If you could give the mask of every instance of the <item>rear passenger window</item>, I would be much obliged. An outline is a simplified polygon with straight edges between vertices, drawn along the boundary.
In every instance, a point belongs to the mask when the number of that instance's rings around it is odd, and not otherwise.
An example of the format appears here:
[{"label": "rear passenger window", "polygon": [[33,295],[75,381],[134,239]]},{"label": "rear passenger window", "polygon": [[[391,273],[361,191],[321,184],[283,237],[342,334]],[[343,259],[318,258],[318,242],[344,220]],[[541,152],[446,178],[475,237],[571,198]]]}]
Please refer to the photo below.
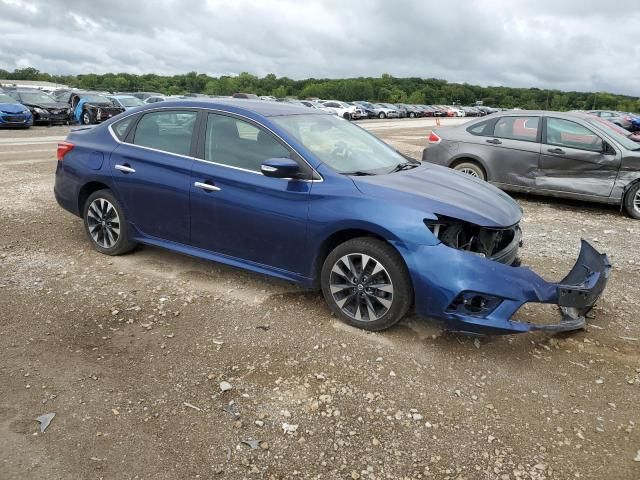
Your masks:
[{"label": "rear passenger window", "polygon": [[539,117],[501,117],[495,124],[493,136],[500,138],[527,141],[536,142],[538,137]]},{"label": "rear passenger window", "polygon": [[205,142],[205,160],[228,166],[259,172],[262,162],[271,158],[290,158],[289,150],[268,133],[247,122],[232,117],[215,114],[208,114]]},{"label": "rear passenger window", "polygon": [[467,128],[468,132],[474,135],[483,136],[488,136],[492,133],[490,128],[493,123],[493,119],[478,123]]},{"label": "rear passenger window", "polygon": [[149,113],[144,115],[137,125],[133,142],[136,145],[176,154],[188,156],[190,152],[191,140],[197,113],[192,111],[166,111]]},{"label": "rear passenger window", "polygon": [[111,128],[113,132],[120,141],[123,141],[125,137],[127,131],[132,122],[136,118],[135,116],[131,116],[124,119],[113,124]]}]

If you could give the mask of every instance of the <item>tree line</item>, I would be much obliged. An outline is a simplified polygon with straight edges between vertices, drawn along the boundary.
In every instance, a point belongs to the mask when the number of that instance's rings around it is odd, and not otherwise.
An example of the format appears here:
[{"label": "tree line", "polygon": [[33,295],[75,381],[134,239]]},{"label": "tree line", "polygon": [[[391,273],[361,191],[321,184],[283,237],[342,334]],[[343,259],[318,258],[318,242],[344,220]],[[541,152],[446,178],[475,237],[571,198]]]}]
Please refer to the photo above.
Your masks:
[{"label": "tree line", "polygon": [[244,72],[234,76],[213,77],[203,73],[191,72],[184,74],[168,76],[149,74],[140,75],[125,73],[66,75],[54,75],[41,72],[31,66],[10,72],[0,69],[0,78],[11,80],[31,80],[48,81],[82,89],[116,92],[121,91],[151,91],[169,95],[196,93],[212,95],[230,95],[240,92],[270,95],[280,98],[288,97],[333,99],[346,101],[365,100],[376,102],[424,104],[454,104],[471,105],[480,100],[485,105],[504,108],[540,109],[563,111],[577,109],[607,109],[640,112],[640,98],[603,92],[569,92],[551,89],[502,87],[452,83],[440,79],[411,77],[399,78],[386,74],[376,78],[364,77],[341,79],[313,79],[295,80],[270,74],[260,77]]}]

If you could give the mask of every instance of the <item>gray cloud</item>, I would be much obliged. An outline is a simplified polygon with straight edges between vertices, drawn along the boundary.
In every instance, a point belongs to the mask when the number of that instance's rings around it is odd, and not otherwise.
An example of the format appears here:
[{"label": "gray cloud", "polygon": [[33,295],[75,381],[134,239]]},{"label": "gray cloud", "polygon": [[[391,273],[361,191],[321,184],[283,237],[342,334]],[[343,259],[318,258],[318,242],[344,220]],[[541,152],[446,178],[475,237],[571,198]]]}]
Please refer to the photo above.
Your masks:
[{"label": "gray cloud", "polygon": [[529,86],[595,91],[605,90],[640,96],[640,42],[636,41],[640,15],[640,3],[635,0],[608,2],[589,0],[540,0],[526,3],[507,0],[451,1],[371,1],[306,0],[237,1],[119,0],[85,2],[81,0],[0,0],[0,68],[10,69],[32,66],[51,73],[94,73],[117,72],[174,74],[195,70],[213,75],[232,74],[247,71],[261,76],[270,73],[297,78],[377,76],[387,72],[395,76],[437,77],[456,82],[490,85]]}]

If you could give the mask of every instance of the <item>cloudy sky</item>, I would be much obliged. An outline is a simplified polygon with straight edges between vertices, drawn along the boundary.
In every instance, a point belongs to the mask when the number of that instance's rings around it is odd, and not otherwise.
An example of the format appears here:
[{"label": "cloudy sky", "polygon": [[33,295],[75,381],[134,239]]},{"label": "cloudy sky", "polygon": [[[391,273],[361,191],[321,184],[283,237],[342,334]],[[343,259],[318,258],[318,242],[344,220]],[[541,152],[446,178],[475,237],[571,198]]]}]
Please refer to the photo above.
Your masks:
[{"label": "cloudy sky", "polygon": [[171,74],[195,71],[216,75],[248,72],[261,76],[270,73],[293,78],[377,76],[381,75],[433,77],[472,84],[549,87],[567,90],[606,91],[640,96],[640,0],[538,0],[534,1],[492,0],[226,0],[107,0],[0,0],[0,68],[11,70],[28,66],[52,73],[122,72]]}]

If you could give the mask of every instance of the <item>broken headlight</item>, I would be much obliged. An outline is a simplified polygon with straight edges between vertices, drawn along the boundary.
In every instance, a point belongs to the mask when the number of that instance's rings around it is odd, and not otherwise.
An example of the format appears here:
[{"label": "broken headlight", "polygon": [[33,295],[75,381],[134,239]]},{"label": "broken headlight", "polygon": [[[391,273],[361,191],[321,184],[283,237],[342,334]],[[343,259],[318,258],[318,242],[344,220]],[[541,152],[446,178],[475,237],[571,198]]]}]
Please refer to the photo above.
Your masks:
[{"label": "broken headlight", "polygon": [[438,216],[437,220],[424,220],[425,224],[434,235],[439,240],[446,246],[459,250],[467,251],[483,257],[492,257],[504,250],[513,242],[519,229],[518,225],[506,228],[495,228],[481,227],[468,222],[443,216]]}]

